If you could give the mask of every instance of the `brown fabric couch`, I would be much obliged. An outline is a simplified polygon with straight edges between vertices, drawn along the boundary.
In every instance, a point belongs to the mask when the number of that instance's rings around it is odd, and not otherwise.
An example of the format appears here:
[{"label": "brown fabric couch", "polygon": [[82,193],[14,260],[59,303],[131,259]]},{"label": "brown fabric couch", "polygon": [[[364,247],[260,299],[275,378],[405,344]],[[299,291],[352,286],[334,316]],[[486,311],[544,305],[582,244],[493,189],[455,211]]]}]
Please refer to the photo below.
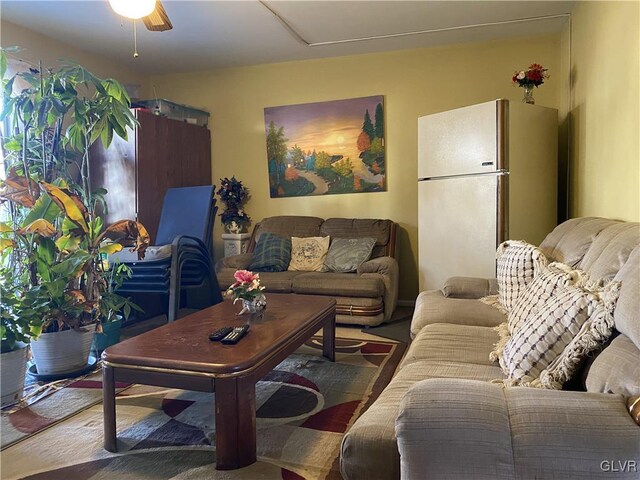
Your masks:
[{"label": "brown fabric couch", "polygon": [[343,439],[340,468],[345,479],[526,479],[640,478],[640,429],[625,408],[627,397],[640,395],[640,224],[619,222],[600,218],[578,218],[562,223],[540,245],[549,259],[564,262],[585,270],[595,279],[617,279],[622,285],[614,316],[617,335],[581,372],[578,391],[550,390],[521,387],[505,388],[490,381],[505,378],[498,364],[489,361],[489,353],[499,336],[492,328],[507,318],[497,310],[475,300],[495,289],[491,282],[481,279],[459,279],[451,281],[443,291],[422,292],[418,297],[411,328],[413,341],[394,378],[368,410],[354,423]]},{"label": "brown fabric couch", "polygon": [[339,323],[375,326],[389,320],[396,307],[398,292],[398,264],[395,258],[397,224],[389,220],[368,219],[331,218],[326,220],[317,217],[297,216],[277,216],[263,219],[253,230],[248,246],[247,253],[223,258],[216,263],[216,271],[220,288],[224,290],[234,282],[233,275],[236,270],[248,268],[256,242],[263,233],[267,232],[286,237],[300,237],[329,236],[333,238],[351,238],[374,237],[376,241],[371,258],[362,264],[355,273],[313,272],[295,271],[273,272],[261,272],[260,276],[266,292],[291,293],[333,296],[337,302],[337,314],[336,321]]}]

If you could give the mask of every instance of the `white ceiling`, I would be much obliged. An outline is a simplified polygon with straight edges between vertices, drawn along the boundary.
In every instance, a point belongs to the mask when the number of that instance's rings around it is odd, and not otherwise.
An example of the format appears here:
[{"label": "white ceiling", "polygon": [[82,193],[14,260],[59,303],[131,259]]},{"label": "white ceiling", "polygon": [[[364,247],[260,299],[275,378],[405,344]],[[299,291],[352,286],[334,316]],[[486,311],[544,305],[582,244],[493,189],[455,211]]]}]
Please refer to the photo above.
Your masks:
[{"label": "white ceiling", "polygon": [[1,19],[17,24],[88,51],[108,57],[146,73],[164,73],[367,53],[505,38],[546,34],[560,31],[567,19],[562,15],[570,12],[574,1],[281,1],[269,0],[265,2],[310,44],[422,31],[441,30],[436,32],[316,46],[308,46],[296,39],[266,7],[257,1],[206,1],[162,0],[174,28],[166,32],[150,32],[138,21],[138,44],[139,58],[133,59],[133,28],[130,20],[122,19],[110,9],[107,0],[72,1],[2,0],[0,6]]}]

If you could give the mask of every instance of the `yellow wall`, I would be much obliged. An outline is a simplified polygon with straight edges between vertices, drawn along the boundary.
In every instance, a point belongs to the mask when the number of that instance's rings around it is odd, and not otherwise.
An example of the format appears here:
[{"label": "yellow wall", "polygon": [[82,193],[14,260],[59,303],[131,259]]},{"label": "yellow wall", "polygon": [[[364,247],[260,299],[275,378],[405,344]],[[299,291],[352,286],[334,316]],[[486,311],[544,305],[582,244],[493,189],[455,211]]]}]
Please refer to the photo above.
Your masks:
[{"label": "yellow wall", "polygon": [[[571,60],[573,88],[571,100],[570,173],[570,216],[601,216],[633,221],[640,221],[640,154],[639,147],[640,117],[639,104],[640,76],[639,26],[640,2],[578,2],[572,13]],[[563,40],[569,35],[565,30]]]},{"label": "yellow wall", "polygon": [[[263,65],[204,72],[151,77],[159,96],[178,102],[206,108],[211,112],[213,174],[215,183],[219,178],[234,175],[248,185],[252,195],[246,209],[255,221],[267,216],[282,214],[314,215],[326,218],[334,216],[393,219],[402,226],[399,240],[401,281],[400,299],[415,300],[417,289],[417,117],[426,114],[503,97],[521,101],[522,90],[511,86],[510,79],[514,70],[538,61],[549,68],[552,74],[559,73],[559,35],[542,37],[365,55]],[[263,113],[264,107],[384,94],[388,192],[271,199],[269,195]],[[559,81],[553,77],[534,93],[538,104],[557,108],[559,103]],[[220,239],[217,234],[216,254],[221,255]]]},{"label": "yellow wall", "polygon": [[18,53],[9,55],[14,58],[20,59],[37,66],[39,60],[43,61],[43,67],[53,68],[59,65],[58,60],[62,58],[74,61],[80,64],[96,75],[102,78],[114,78],[124,84],[141,85],[140,96],[146,97],[148,94],[145,89],[147,82],[147,77],[116,62],[83,50],[6,21],[0,21],[0,44],[3,48],[18,46],[23,49]]}]

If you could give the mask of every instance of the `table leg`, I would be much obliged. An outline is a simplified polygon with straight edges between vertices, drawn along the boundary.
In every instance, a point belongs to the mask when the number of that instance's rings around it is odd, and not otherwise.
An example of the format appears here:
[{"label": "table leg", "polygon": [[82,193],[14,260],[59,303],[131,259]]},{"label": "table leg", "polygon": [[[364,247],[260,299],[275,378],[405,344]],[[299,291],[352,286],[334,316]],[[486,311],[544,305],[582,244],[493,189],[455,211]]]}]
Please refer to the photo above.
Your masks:
[{"label": "table leg", "polygon": [[214,379],[215,397],[216,461],[216,470],[230,470],[244,467],[256,462],[256,418],[255,395],[255,382],[245,378],[218,378]]},{"label": "table leg", "polygon": [[108,451],[113,452],[117,452],[116,423],[115,386],[114,375],[113,368],[103,364],[102,368],[103,384],[103,407],[104,429],[104,448]]},{"label": "table leg", "polygon": [[325,324],[323,328],[323,355],[331,361],[335,361],[335,314],[333,314],[329,320]]}]

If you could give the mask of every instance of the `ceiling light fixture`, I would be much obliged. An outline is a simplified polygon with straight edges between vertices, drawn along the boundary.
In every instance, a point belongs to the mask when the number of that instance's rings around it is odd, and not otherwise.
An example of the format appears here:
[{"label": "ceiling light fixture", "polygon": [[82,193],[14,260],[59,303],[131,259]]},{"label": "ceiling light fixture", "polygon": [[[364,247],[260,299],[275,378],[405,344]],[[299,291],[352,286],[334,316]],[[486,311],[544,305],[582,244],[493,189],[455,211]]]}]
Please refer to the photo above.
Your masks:
[{"label": "ceiling light fixture", "polygon": [[115,12],[122,16],[135,20],[149,15],[154,11],[156,4],[156,0],[108,0],[111,7]]}]

